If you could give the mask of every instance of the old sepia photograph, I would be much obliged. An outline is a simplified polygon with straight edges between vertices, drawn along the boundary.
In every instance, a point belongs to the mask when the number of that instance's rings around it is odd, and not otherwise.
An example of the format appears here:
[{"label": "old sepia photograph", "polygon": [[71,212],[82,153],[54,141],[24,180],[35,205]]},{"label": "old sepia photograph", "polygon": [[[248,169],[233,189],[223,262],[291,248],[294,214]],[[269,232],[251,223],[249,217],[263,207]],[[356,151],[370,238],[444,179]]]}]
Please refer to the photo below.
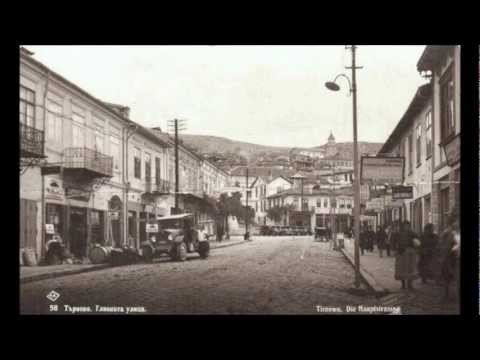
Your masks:
[{"label": "old sepia photograph", "polygon": [[19,223],[20,313],[40,315],[413,315],[460,315],[460,238],[461,46],[457,45],[75,45],[23,45],[19,47]]}]

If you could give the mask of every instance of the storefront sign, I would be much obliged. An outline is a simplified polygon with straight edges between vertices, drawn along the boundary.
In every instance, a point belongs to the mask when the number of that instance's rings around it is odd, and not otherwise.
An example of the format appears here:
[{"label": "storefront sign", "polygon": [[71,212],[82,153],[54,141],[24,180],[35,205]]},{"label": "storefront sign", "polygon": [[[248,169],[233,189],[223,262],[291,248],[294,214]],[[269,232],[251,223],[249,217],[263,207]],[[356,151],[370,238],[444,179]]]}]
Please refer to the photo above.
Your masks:
[{"label": "storefront sign", "polygon": [[381,198],[376,198],[369,201],[366,204],[366,210],[370,210],[378,212],[380,212],[383,210],[384,206],[384,200]]},{"label": "storefront sign", "polygon": [[41,167],[41,175],[47,175],[58,174],[62,171],[61,170],[60,166],[45,166]]},{"label": "storefront sign", "polygon": [[404,157],[375,157],[361,156],[361,175],[360,177],[362,182],[370,184],[394,184],[403,182],[404,161]]},{"label": "storefront sign", "polygon": [[382,185],[373,185],[375,186],[371,186],[369,190],[369,195],[370,199],[381,197],[387,194],[387,187]]},{"label": "storefront sign", "polygon": [[146,232],[149,233],[154,233],[158,232],[158,224],[146,224]]},{"label": "storefront sign", "polygon": [[456,136],[443,146],[446,155],[447,163],[450,167],[454,165],[460,161],[460,134],[457,134]]},{"label": "storefront sign", "polygon": [[47,234],[55,234],[54,224],[45,224],[46,235]]},{"label": "storefront sign", "polygon": [[119,220],[119,212],[115,211],[110,211],[109,214],[111,220]]},{"label": "storefront sign", "polygon": [[89,201],[90,197],[90,192],[80,189],[69,187],[68,188],[67,186],[65,194],[68,199],[73,199],[83,201]]},{"label": "storefront sign", "polygon": [[49,179],[46,181],[45,192],[45,198],[54,200],[63,201],[65,197],[65,192],[62,186],[61,181],[54,179]]},{"label": "storefront sign", "polygon": [[392,186],[392,192],[393,200],[404,199],[412,199],[413,197],[413,187],[411,186]]},{"label": "storefront sign", "polygon": [[403,206],[403,201],[401,200],[394,200],[392,195],[388,195],[384,197],[384,207],[387,208],[398,208]]}]

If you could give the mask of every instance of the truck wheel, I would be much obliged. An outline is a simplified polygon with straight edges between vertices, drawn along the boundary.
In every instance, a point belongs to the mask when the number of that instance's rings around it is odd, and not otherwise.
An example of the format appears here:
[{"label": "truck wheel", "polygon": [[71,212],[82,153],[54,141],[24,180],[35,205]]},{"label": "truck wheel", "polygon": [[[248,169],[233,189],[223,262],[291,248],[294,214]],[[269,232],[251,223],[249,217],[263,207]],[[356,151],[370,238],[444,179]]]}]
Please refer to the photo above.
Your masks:
[{"label": "truck wheel", "polygon": [[187,257],[187,251],[186,244],[183,242],[176,246],[176,260],[181,261],[186,261]]},{"label": "truck wheel", "polygon": [[172,261],[176,261],[177,257],[176,256],[176,248],[174,245],[169,251],[169,255]]},{"label": "truck wheel", "polygon": [[151,247],[149,246],[143,246],[142,249],[142,256],[145,261],[149,263],[153,261],[153,251]]},{"label": "truck wheel", "polygon": [[205,241],[199,243],[199,251],[198,251],[201,258],[204,259],[208,257],[209,256],[210,246],[209,242]]}]

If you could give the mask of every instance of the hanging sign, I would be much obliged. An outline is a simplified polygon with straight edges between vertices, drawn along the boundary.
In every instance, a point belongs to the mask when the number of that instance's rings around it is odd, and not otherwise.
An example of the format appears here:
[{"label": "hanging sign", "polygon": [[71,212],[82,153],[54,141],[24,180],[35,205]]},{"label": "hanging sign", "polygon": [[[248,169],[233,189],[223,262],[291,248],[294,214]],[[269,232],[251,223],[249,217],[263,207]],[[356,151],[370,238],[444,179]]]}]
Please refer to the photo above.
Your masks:
[{"label": "hanging sign", "polygon": [[442,147],[444,147],[447,163],[450,167],[454,165],[460,161],[460,134],[458,134]]},{"label": "hanging sign", "polygon": [[158,232],[158,224],[146,224],[146,232],[149,233],[154,233]]},{"label": "hanging sign", "polygon": [[413,187],[411,186],[392,186],[392,192],[393,200],[404,199],[413,199]]},{"label": "hanging sign", "polygon": [[403,182],[404,162],[404,157],[381,157],[361,156],[361,173],[360,178],[363,183],[374,184],[395,184]]},{"label": "hanging sign", "polygon": [[55,234],[54,224],[45,224],[46,235],[47,234]]}]

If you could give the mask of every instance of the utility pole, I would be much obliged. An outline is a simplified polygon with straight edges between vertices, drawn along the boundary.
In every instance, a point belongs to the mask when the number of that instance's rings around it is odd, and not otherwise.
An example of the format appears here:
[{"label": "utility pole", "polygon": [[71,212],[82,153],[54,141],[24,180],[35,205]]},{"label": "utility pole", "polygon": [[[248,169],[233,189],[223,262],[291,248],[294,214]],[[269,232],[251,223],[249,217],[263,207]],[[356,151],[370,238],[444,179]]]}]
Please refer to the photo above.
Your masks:
[{"label": "utility pole", "polygon": [[248,188],[248,184],[249,170],[247,166],[246,171],[246,208],[245,227],[245,238],[247,238],[248,230],[248,214],[249,216],[248,207],[248,201],[249,197]]},{"label": "utility pole", "polygon": [[174,132],[175,166],[175,191],[174,196],[175,206],[174,204],[175,213],[179,213],[179,200],[178,202],[179,194],[179,162],[178,149],[179,141],[178,134],[179,130],[185,130],[184,122],[185,120],[174,119],[169,121],[169,125],[172,130],[172,127]]},{"label": "utility pole", "polygon": [[352,90],[353,99],[352,103],[353,107],[353,135],[354,141],[353,148],[354,176],[354,220],[355,242],[354,256],[355,264],[355,287],[360,288],[360,256],[359,247],[360,225],[360,185],[358,157],[357,127],[357,95],[356,72],[357,67],[356,66],[356,46],[351,44],[352,60],[352,64],[351,68],[352,74]]}]

